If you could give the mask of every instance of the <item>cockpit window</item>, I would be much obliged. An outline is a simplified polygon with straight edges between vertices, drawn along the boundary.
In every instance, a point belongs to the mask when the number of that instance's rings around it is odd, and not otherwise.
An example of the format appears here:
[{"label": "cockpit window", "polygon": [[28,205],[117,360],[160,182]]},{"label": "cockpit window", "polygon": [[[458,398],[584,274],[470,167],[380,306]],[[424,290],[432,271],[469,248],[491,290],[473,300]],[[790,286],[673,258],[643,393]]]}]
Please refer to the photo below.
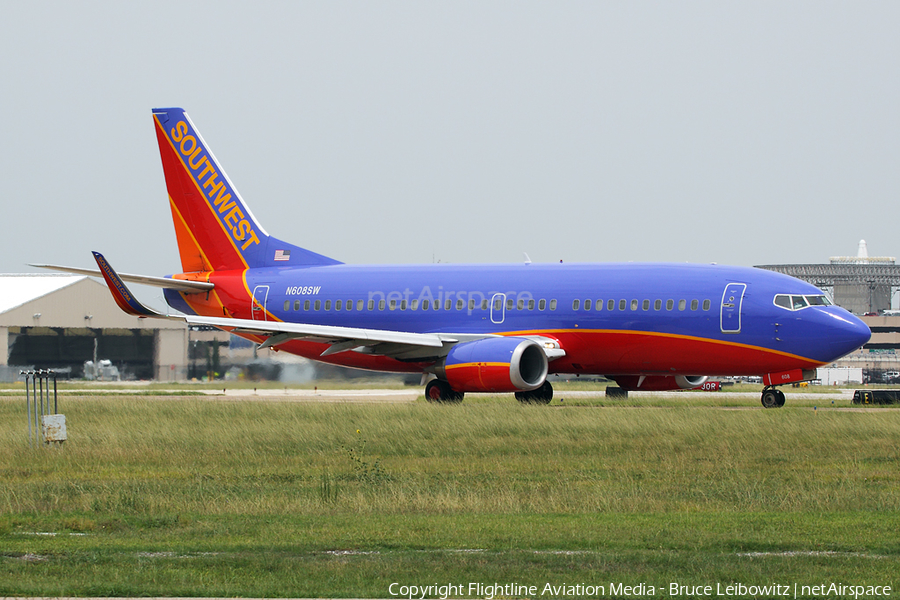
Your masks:
[{"label": "cockpit window", "polygon": [[811,306],[828,306],[833,304],[826,296],[822,295],[818,295],[816,296],[806,296],[806,299]]},{"label": "cockpit window", "polygon": [[833,304],[825,295],[811,295],[805,296],[797,295],[777,294],[774,299],[775,305],[793,311],[800,310],[812,306],[829,306]]}]

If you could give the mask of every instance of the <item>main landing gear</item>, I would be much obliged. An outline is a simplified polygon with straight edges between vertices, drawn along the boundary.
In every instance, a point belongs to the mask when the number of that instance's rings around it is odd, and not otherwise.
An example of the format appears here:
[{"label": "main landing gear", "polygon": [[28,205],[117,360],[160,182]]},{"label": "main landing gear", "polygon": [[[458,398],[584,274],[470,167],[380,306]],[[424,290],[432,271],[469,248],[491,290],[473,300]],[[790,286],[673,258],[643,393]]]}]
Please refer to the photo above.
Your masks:
[{"label": "main landing gear", "polygon": [[785,394],[776,388],[770,386],[763,389],[761,397],[761,402],[764,408],[779,408],[785,405]]},{"label": "main landing gear", "polygon": [[452,389],[447,381],[437,379],[433,379],[426,384],[425,393],[426,401],[438,403],[461,403],[464,397],[464,392],[457,392]]},{"label": "main landing gear", "polygon": [[[464,393],[453,390],[447,381],[439,379],[433,379],[427,383],[425,390],[425,397],[428,402],[439,403],[460,403],[464,397]],[[518,401],[524,404],[549,404],[553,396],[553,390],[552,386],[549,382],[545,381],[541,386],[534,390],[522,392],[516,392],[515,396]]]},{"label": "main landing gear", "polygon": [[516,392],[515,396],[518,401],[524,404],[549,404],[553,396],[553,390],[552,386],[547,380],[542,385],[534,390],[522,392]]}]

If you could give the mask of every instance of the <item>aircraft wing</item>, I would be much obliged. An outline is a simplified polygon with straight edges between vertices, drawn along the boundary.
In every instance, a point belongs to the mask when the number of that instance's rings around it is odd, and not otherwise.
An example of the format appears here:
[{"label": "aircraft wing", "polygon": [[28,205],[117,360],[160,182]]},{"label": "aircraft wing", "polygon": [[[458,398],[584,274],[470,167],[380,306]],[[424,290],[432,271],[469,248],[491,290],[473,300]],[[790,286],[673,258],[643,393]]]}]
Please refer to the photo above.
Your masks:
[{"label": "aircraft wing", "polygon": [[407,332],[309,324],[198,316],[186,316],[182,318],[189,324],[213,326],[234,333],[241,333],[265,336],[268,338],[258,347],[261,349],[281,344],[296,339],[331,344],[320,356],[326,356],[340,352],[357,349],[370,353],[394,356],[415,354],[423,357],[443,355],[442,348],[459,342],[458,337],[442,334]]}]

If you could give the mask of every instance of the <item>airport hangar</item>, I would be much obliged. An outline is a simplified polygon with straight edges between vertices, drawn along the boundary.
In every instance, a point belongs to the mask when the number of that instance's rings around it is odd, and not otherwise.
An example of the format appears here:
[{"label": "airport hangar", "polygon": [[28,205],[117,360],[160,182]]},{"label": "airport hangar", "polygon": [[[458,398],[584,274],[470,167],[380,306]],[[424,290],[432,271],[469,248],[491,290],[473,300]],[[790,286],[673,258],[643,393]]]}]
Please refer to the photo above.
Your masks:
[{"label": "airport hangar", "polygon": [[69,369],[72,377],[82,377],[85,361],[108,359],[129,377],[165,381],[186,380],[190,374],[189,348],[197,349],[198,343],[227,345],[230,337],[226,332],[189,330],[185,323],[177,320],[143,319],[125,314],[115,303],[105,284],[90,277],[61,274],[0,275],[0,380],[15,381],[21,368],[54,369]]}]

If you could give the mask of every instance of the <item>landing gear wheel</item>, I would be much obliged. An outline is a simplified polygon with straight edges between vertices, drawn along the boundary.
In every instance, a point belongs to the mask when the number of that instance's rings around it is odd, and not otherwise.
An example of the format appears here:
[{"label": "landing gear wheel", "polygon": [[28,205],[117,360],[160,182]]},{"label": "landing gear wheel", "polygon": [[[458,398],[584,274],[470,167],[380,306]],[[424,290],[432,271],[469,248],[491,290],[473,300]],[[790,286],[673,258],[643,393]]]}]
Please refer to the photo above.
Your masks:
[{"label": "landing gear wheel", "polygon": [[535,404],[549,404],[553,396],[553,390],[550,382],[545,381],[541,386],[534,390],[523,392],[516,392],[515,396],[518,401],[522,403]]},{"label": "landing gear wheel", "polygon": [[785,401],[784,395],[781,391],[774,388],[767,388],[763,390],[761,397],[761,402],[764,408],[777,408],[783,406]]},{"label": "landing gear wheel", "polygon": [[464,393],[455,391],[450,387],[449,383],[443,380],[436,379],[428,382],[425,389],[425,397],[427,401],[439,403],[458,403],[462,401],[464,397]]}]

